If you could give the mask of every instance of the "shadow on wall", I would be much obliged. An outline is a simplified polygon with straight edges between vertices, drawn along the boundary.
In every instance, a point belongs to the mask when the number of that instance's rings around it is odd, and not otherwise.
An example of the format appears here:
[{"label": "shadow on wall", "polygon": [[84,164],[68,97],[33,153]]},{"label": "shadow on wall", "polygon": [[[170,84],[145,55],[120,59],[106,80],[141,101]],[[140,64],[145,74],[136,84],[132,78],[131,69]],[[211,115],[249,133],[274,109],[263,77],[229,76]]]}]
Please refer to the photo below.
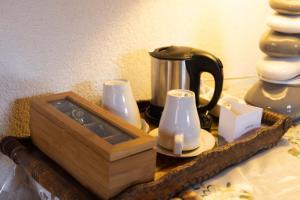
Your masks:
[{"label": "shadow on wall", "polygon": [[[5,131],[6,135],[11,135],[15,136],[22,137],[30,136],[30,129],[29,125],[30,119],[30,101],[34,98],[40,97],[47,96],[54,93],[46,93],[38,95],[16,99],[12,105],[10,114],[9,115],[9,123],[7,128]],[[95,89],[94,84],[90,81],[86,81],[79,83],[72,86],[72,91],[76,93],[90,101],[98,105],[100,105],[100,92]]]},{"label": "shadow on wall", "polygon": [[129,80],[135,97],[138,100],[145,99],[149,99],[151,95],[151,80],[150,65],[151,67],[150,61],[150,57],[147,50],[145,49],[138,49],[122,55],[118,61],[118,65],[120,69],[120,78]]},{"label": "shadow on wall", "polygon": [[[72,90],[94,102],[99,100],[98,94],[102,91],[95,91],[95,95],[91,95],[94,87],[92,87],[97,85],[84,80],[101,80],[104,76],[114,76],[115,72],[108,68],[101,67],[110,65],[112,61],[104,58],[113,58],[116,54],[105,54],[107,49],[112,45],[114,40],[112,32],[118,32],[118,25],[135,1],[120,1],[113,3],[107,0],[102,0],[90,2],[83,1],[71,2],[54,0],[54,1],[33,2],[15,1],[11,2],[1,1],[0,6],[1,10],[5,10],[5,12],[0,12],[1,24],[6,29],[0,29],[1,40],[0,51],[0,67],[1,71],[0,76],[0,88],[1,94],[6,94],[0,97],[0,136],[8,134],[12,135],[23,136],[29,134],[29,103],[31,96],[45,93]],[[96,43],[93,38],[101,38]]]},{"label": "shadow on wall", "polygon": [[97,105],[100,105],[100,101],[102,94],[102,92],[97,90],[96,83],[95,83],[91,81],[84,81],[77,84],[74,84],[71,88],[72,91],[83,97],[88,100]]},{"label": "shadow on wall", "polygon": [[30,116],[29,109],[30,111],[30,101],[34,98],[38,97],[47,96],[51,94],[52,93],[46,93],[40,95],[29,97],[22,98],[15,100],[13,104],[12,103],[11,111],[9,115],[9,124],[6,130],[5,131],[6,135],[11,135],[21,137],[25,137],[30,135],[30,130],[29,126]]}]

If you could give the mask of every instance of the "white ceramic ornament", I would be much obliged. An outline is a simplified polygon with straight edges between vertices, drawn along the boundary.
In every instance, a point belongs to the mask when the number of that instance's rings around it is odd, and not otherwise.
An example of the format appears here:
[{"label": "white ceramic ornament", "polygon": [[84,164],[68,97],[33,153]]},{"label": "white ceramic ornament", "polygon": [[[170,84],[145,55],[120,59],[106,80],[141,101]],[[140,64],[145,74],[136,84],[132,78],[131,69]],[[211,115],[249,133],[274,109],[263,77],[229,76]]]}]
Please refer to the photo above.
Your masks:
[{"label": "white ceramic ornament", "polygon": [[295,78],[287,80],[274,80],[266,78],[259,74],[258,75],[259,79],[266,82],[271,83],[285,85],[291,85],[289,86],[296,85],[294,86],[300,85],[300,77],[298,76]]},{"label": "white ceramic ornament", "polygon": [[300,16],[282,15],[276,13],[274,14],[268,18],[267,23],[268,26],[272,29],[279,32],[288,33],[300,33]]},{"label": "white ceramic ornament", "polygon": [[265,57],[258,61],[256,69],[258,74],[268,80],[272,80],[283,81],[290,80],[297,77],[300,73],[300,58],[279,58]]}]

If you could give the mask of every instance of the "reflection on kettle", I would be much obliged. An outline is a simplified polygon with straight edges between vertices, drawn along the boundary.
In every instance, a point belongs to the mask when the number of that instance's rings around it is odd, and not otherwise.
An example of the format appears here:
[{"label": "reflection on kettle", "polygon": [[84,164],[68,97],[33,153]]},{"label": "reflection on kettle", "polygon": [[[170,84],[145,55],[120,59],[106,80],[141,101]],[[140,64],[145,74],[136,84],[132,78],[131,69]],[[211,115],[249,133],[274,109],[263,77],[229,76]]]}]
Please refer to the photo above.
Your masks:
[{"label": "reflection on kettle", "polygon": [[[213,55],[207,52],[189,47],[177,46],[169,46],[156,49],[152,52],[150,52],[151,58],[151,96],[150,104],[146,111],[146,116],[154,122],[159,122],[165,104],[167,93],[168,91],[174,89],[185,89],[193,91],[195,94],[197,109],[199,114],[204,113],[214,107],[221,95],[223,83],[223,69],[221,61]],[[215,83],[215,88],[213,96],[210,102],[205,105],[200,105],[199,100],[200,77],[202,72],[208,72],[213,76]]]}]

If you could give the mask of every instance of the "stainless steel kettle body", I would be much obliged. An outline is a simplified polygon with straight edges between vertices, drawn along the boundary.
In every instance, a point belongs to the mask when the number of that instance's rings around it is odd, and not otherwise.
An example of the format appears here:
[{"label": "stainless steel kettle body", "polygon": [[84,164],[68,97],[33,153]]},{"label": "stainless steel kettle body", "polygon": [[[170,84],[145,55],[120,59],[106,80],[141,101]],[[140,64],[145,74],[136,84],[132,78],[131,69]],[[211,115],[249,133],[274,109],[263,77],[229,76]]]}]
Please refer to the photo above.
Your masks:
[{"label": "stainless steel kettle body", "polygon": [[190,77],[185,65],[185,61],[179,60],[163,60],[152,57],[151,60],[151,93],[152,97],[150,103],[155,106],[164,107],[166,99],[166,95],[169,90],[176,89],[189,89],[190,83]]},{"label": "stainless steel kettle body", "polygon": [[[152,52],[150,52],[151,58],[151,97],[150,104],[145,113],[147,117],[157,122],[159,121],[166,99],[167,93],[169,90],[176,89],[183,89],[192,90],[195,94],[196,100],[196,104],[198,108],[198,113],[203,113],[215,106],[221,94],[223,82],[223,73],[222,64],[220,60],[211,54],[207,52],[189,47],[170,46],[156,49]],[[199,105],[199,99],[200,77],[202,72],[208,72],[214,77],[215,83],[215,89],[214,94],[210,102],[206,105]]]}]

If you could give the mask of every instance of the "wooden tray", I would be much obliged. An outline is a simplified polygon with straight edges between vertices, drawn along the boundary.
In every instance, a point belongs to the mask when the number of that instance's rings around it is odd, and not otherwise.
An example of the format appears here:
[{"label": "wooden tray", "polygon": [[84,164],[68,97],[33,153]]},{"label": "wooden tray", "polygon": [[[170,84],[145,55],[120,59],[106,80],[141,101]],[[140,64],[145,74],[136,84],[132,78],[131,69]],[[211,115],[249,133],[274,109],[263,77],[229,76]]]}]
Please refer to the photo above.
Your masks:
[{"label": "wooden tray", "polygon": [[[292,125],[292,121],[289,117],[265,110],[264,109],[262,120],[263,126],[260,128],[247,133],[237,140],[231,143],[226,143],[225,140],[217,136],[217,125],[215,122],[211,131],[216,137],[216,147],[211,150],[204,152],[197,157],[189,158],[173,158],[158,154],[157,159],[155,177],[155,181],[137,185],[127,189],[114,198],[115,199],[129,200],[136,199],[150,200],[159,199],[168,199],[188,188],[193,184],[200,183],[212,177],[228,167],[241,162],[247,159],[262,150],[270,148],[276,145],[284,134],[290,127]],[[139,102],[139,106],[143,111],[148,102],[146,101]],[[150,122],[151,128],[155,128],[151,123]]]},{"label": "wooden tray", "polygon": [[[249,132],[239,139],[232,143],[227,143],[221,138],[217,137],[217,121],[210,131],[216,136],[217,144],[214,149],[205,152],[196,157],[190,158],[172,158],[157,154],[157,163],[154,181],[136,185],[128,188],[112,199],[123,199],[127,200],[138,199],[148,200],[153,199],[168,199],[174,196],[193,185],[204,181],[217,174],[228,167],[245,160],[262,150],[270,148],[276,145],[277,143],[292,124],[291,118],[279,114],[264,110],[262,121],[263,127]],[[9,156],[16,162],[23,166],[33,177],[37,181],[52,193],[64,200],[74,199],[75,195],[78,199],[97,199],[87,192],[71,177],[63,170],[29,143],[25,146],[21,145],[15,138],[4,138],[1,145],[2,152]],[[147,101],[140,101],[139,106],[142,112],[149,102]],[[155,124],[150,124],[152,129],[155,128]]]}]

